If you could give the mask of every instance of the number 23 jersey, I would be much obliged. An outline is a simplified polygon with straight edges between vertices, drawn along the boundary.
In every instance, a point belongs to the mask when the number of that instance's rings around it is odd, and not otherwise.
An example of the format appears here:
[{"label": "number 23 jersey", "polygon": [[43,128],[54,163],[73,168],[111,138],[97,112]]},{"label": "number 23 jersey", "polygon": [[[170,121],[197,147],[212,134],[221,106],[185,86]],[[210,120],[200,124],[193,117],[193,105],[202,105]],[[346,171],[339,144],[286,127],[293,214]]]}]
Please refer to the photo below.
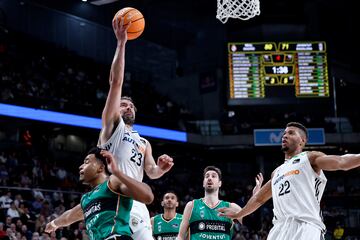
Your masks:
[{"label": "number 23 jersey", "polygon": [[120,118],[120,121],[115,130],[110,138],[106,143],[101,145],[99,143],[98,147],[105,149],[109,151],[114,155],[119,167],[126,175],[135,179],[142,182],[143,178],[144,166],[144,161],[146,145],[147,141],[138,134],[138,132],[128,128],[125,124],[122,118]]},{"label": "number 23 jersey", "polygon": [[277,221],[282,222],[289,218],[292,218],[313,224],[323,230],[325,226],[322,220],[320,207],[320,203],[325,187],[327,180],[322,170],[321,170],[319,176],[313,169],[308,158],[307,152],[303,152],[287,160],[275,170],[271,183],[272,189],[272,194],[274,209],[273,208],[274,216],[273,222],[275,225]]}]

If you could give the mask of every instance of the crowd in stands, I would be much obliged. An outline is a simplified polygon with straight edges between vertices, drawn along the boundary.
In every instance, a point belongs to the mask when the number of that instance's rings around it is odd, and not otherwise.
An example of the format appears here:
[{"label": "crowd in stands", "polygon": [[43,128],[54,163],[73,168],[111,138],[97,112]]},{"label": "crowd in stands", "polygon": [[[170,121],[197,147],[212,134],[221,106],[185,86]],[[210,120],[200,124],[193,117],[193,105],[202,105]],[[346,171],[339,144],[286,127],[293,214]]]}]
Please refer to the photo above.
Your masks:
[{"label": "crowd in stands", "polygon": [[[33,38],[9,32],[6,37],[0,37],[0,75],[1,81],[0,98],[1,102],[90,116],[100,117],[106,98],[108,90],[108,78],[110,66],[77,55],[73,52]],[[194,126],[194,120],[202,120],[193,114],[189,108],[177,103],[169,96],[165,96],[156,91],[154,87],[148,82],[152,75],[132,69],[126,69],[123,93],[133,98],[138,109],[137,119],[138,123],[191,132],[201,133],[199,127]],[[277,107],[240,107],[230,111],[225,111],[218,120],[222,134],[234,134],[251,133],[253,129],[262,127],[265,119],[270,127],[283,127],[285,123],[293,119],[300,121],[301,118],[308,127],[324,127],[327,132],[339,131],[330,117],[334,115],[329,105],[320,111],[309,106],[299,109],[296,105],[292,111],[282,105]],[[359,130],[357,122],[359,116],[357,111],[347,111],[350,115],[352,124],[355,131]],[[350,90],[359,88],[352,86]],[[339,94],[346,90],[340,89]]]},{"label": "crowd in stands", "polygon": [[[74,53],[45,42],[40,42],[29,37],[9,34],[6,39],[0,39],[0,74],[1,80],[0,101],[19,105],[96,117],[100,117],[106,99],[109,86],[108,82],[110,65],[95,62],[87,58],[80,57]],[[152,76],[130,70],[125,73],[123,94],[131,96],[134,100],[139,112],[137,117],[139,122],[166,128],[177,129],[183,128],[182,119],[191,117],[190,111],[183,106],[177,104],[168,97],[160,94],[146,80]]]}]

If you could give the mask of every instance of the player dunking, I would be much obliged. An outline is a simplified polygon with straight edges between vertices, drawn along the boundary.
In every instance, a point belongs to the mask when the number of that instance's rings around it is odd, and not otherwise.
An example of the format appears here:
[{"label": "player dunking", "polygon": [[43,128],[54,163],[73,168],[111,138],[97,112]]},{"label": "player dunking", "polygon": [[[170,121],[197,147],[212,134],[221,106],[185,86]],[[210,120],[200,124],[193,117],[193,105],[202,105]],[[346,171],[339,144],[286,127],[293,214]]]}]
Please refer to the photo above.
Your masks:
[{"label": "player dunking", "polygon": [[[143,174],[144,170],[151,179],[155,179],[160,177],[165,173],[170,170],[173,165],[173,159],[167,155],[163,155],[159,157],[156,164],[152,155],[152,149],[149,142],[132,129],[135,119],[135,115],[136,109],[132,100],[128,97],[122,97],[122,88],[124,76],[125,60],[125,47],[127,40],[127,27],[123,26],[124,18],[119,21],[113,20],[113,28],[117,41],[117,47],[111,67],[109,81],[110,87],[105,106],[102,115],[102,128],[99,139],[99,147],[103,148],[113,153],[118,163],[120,169],[129,176],[139,181],[143,181]],[[136,201],[134,201],[131,213],[130,226],[133,233],[132,236],[135,240],[152,240],[152,235],[149,212],[144,204]]]},{"label": "player dunking", "polygon": [[[230,240],[232,237],[232,230],[233,223],[231,219],[224,217],[218,216],[217,209],[224,207],[230,207],[238,210],[242,209],[237,204],[219,200],[219,189],[222,184],[222,174],[219,168],[213,166],[209,166],[204,169],[203,176],[203,185],[205,192],[204,198],[198,199],[188,202],[184,210],[183,218],[179,231],[178,240],[186,240],[186,232],[190,236],[190,240],[215,239]],[[262,174],[259,174],[256,179],[256,185],[252,193],[256,194],[259,190],[263,180]]]},{"label": "player dunking", "polygon": [[225,208],[219,209],[220,215],[240,219],[252,213],[272,197],[273,201],[274,209],[273,227],[268,236],[268,240],[318,240],[322,238],[325,229],[320,210],[320,203],[325,187],[327,180],[323,171],[349,170],[360,166],[360,154],[348,154],[340,156],[334,155],[326,155],[321,152],[302,152],[308,138],[307,130],[302,124],[295,122],[290,122],[287,125],[282,138],[282,149],[285,154],[285,162],[273,171],[271,179],[262,187],[258,193],[251,198],[243,209],[239,211],[233,208]]}]

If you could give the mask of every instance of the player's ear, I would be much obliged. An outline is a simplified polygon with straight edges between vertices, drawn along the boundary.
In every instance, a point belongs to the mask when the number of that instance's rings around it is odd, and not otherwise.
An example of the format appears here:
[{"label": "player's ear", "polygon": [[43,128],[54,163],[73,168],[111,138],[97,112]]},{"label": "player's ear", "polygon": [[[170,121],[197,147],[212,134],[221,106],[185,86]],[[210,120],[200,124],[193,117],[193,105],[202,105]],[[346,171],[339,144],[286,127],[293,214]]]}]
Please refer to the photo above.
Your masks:
[{"label": "player's ear", "polygon": [[304,147],[306,143],[307,140],[306,137],[301,138],[301,140],[302,140],[300,144],[300,145]]},{"label": "player's ear", "polygon": [[164,201],[161,201],[161,205],[163,208],[164,205]]},{"label": "player's ear", "polygon": [[223,186],[222,185],[222,181],[220,179],[219,183],[219,187]]},{"label": "player's ear", "polygon": [[105,172],[105,165],[101,163],[100,165],[99,163],[99,168],[97,170],[98,174],[99,173],[103,171]]},{"label": "player's ear", "polygon": [[177,208],[179,206],[179,202],[177,200],[176,205]]}]

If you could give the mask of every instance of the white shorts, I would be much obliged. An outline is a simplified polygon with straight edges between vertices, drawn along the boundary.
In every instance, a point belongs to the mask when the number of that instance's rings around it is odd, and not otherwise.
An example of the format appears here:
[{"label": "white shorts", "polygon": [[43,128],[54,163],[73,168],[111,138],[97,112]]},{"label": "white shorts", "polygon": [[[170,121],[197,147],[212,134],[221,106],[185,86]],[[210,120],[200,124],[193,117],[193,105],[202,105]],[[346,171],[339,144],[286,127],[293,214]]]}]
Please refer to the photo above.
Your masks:
[{"label": "white shorts", "polygon": [[133,202],[133,206],[130,213],[130,228],[132,232],[132,238],[135,240],[153,240],[152,234],[152,230],[151,226],[149,213],[147,208],[146,205],[140,202],[134,200]]},{"label": "white shorts", "polygon": [[295,220],[294,218],[290,218],[285,221],[277,221],[272,228],[269,233],[267,240],[323,240],[324,238],[322,231],[320,228],[312,224],[303,221]]}]

